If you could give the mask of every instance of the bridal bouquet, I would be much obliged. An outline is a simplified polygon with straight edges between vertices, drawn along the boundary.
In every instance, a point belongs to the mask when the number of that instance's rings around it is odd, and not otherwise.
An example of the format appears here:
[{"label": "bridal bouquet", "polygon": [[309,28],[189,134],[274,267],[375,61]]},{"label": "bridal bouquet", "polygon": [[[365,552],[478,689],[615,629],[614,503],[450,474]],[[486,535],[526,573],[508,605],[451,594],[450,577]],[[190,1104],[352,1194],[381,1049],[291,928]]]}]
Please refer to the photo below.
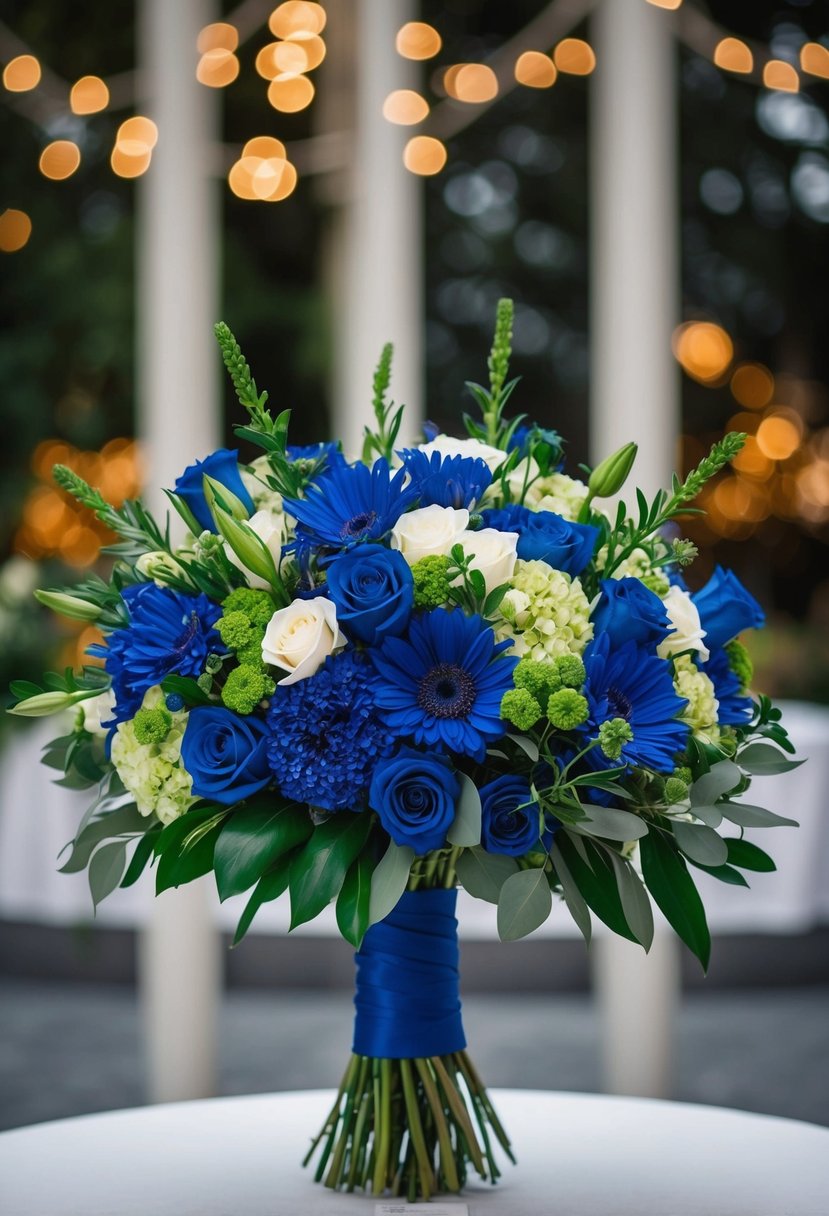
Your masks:
[{"label": "bridal bouquet", "polygon": [[750,696],[751,664],[738,635],[763,623],[762,609],[732,574],[719,568],[701,589],[691,593],[682,574],[697,552],[676,525],[704,484],[738,452],[745,437],[729,433],[687,478],[649,500],[637,490],[634,507],[601,505],[622,490],[637,453],[631,442],[580,479],[565,471],[564,443],[555,431],[506,412],[517,381],[508,379],[513,306],[500,302],[486,386],[468,385],[477,413],[465,418],[466,439],[432,433],[410,447],[400,438],[404,414],[388,400],[391,348],[385,348],[373,383],[374,418],[357,461],[332,442],[299,449],[288,443],[289,410],[272,416],[228,327],[215,330],[246,419],[238,439],[262,450],[254,460],[223,449],[186,468],[167,495],[187,530],[180,541],[138,501],[115,508],[67,467],[56,467],[55,481],[117,533],[108,580],[92,575],[68,591],[39,591],[38,600],[60,614],[96,624],[103,636],[88,667],[13,685],[18,716],[63,713],[69,729],[46,748],[45,762],[63,773],[61,784],[96,791],[62,869],[88,872],[94,904],[153,864],[159,893],[213,872],[221,899],[250,892],[235,938],[240,941],[261,905],[289,892],[292,927],[308,922],[333,902],[340,933],[358,950],[355,1043],[339,1094],[308,1156],[319,1153],[316,1177],[330,1187],[421,1197],[461,1188],[470,1169],[496,1180],[495,1145],[511,1156],[509,1142],[466,1050],[460,1015],[455,900],[457,886],[496,905],[501,938],[520,939],[565,906],[588,941],[593,913],[616,932],[649,948],[653,933],[651,898],[705,967],[711,942],[694,872],[746,886],[745,872],[773,870],[773,862],[742,830],[794,822],[744,800],[753,776],[786,771],[792,746],[769,699]]}]

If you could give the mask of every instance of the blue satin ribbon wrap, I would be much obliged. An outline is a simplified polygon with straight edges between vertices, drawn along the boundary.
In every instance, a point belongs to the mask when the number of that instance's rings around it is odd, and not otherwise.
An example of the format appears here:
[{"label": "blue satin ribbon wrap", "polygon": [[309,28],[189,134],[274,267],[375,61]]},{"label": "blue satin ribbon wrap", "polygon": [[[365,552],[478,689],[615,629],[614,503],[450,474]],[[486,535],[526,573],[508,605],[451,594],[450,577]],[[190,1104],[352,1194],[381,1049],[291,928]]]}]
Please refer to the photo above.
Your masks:
[{"label": "blue satin ribbon wrap", "polygon": [[462,1050],[466,1045],[461,1016],[459,989],[459,953],[455,912],[456,890],[436,889],[404,893],[396,907],[384,920],[368,928],[360,950],[355,956],[357,967],[353,1053],[373,1058],[410,1059],[444,1055]]}]

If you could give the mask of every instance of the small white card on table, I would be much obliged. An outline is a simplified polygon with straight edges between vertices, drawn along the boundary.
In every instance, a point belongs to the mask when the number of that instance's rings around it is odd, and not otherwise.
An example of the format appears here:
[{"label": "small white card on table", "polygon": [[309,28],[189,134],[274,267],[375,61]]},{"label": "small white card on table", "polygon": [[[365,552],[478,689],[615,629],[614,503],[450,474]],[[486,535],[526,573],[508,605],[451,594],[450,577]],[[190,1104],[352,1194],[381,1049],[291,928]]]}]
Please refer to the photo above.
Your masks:
[{"label": "small white card on table", "polygon": [[381,1203],[375,1204],[374,1216],[469,1216],[467,1203],[416,1203],[412,1204],[404,1202]]}]

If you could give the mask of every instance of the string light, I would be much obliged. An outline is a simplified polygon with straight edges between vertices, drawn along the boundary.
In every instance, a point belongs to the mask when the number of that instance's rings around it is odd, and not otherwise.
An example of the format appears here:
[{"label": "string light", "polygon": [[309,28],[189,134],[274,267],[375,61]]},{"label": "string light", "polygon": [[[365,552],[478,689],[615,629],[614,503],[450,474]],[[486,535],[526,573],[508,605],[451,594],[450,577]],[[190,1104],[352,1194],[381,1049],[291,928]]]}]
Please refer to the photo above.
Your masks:
[{"label": "string light", "polygon": [[596,67],[596,56],[589,44],[581,39],[567,38],[560,42],[554,50],[554,63],[558,71],[568,74],[583,76],[589,75]]},{"label": "string light", "polygon": [[197,50],[202,54],[219,49],[235,52],[239,44],[239,37],[238,30],[232,24],[221,22],[206,25],[199,33],[197,40]]},{"label": "string light", "polygon": [[446,164],[447,156],[446,148],[440,140],[431,136],[418,135],[409,140],[404,150],[403,158],[405,167],[410,171],[418,175],[432,176],[440,172]]},{"label": "string light", "polygon": [[105,109],[109,103],[109,89],[103,80],[96,76],[83,76],[73,85],[70,94],[70,108],[75,115],[85,115],[99,112]]},{"label": "string light", "polygon": [[44,176],[52,180],[64,180],[71,176],[77,169],[80,163],[81,157],[79,148],[74,142],[67,140],[57,140],[47,145],[43,150],[39,159],[39,169]]},{"label": "string light", "polygon": [[3,73],[3,84],[8,91],[15,92],[25,92],[34,89],[40,82],[42,73],[39,61],[33,55],[25,54],[13,58],[5,67]]},{"label": "string light", "polygon": [[682,0],[648,0],[648,3],[652,4],[653,6],[668,10],[676,10],[682,5]]},{"label": "string light", "polygon": [[442,40],[437,30],[427,23],[419,22],[408,22],[401,27],[397,34],[395,43],[397,52],[403,57],[414,60],[424,60],[432,58],[437,55],[442,46]]},{"label": "string light", "polygon": [[233,83],[239,75],[240,65],[238,58],[232,51],[219,47],[207,51],[203,54],[197,66],[196,73],[197,80],[203,85],[213,88],[223,88]]},{"label": "string light", "polygon": [[257,137],[247,142],[239,159],[231,168],[228,177],[229,187],[237,197],[251,201],[278,202],[288,197],[296,187],[298,176],[295,166],[287,160],[284,146],[281,142],[270,137]]},{"label": "string light", "polygon": [[550,57],[540,52],[528,51],[520,55],[515,66],[515,78],[518,83],[529,87],[541,89],[550,87],[555,83],[558,73],[554,64]]},{"label": "string light", "polygon": [[310,104],[315,94],[314,84],[306,77],[300,74],[283,73],[275,77],[270,83],[267,94],[268,100],[272,107],[281,112],[291,113],[300,111]]},{"label": "string light", "polygon": [[390,122],[401,125],[414,125],[425,119],[429,112],[429,106],[425,98],[413,90],[402,89],[394,91],[388,95],[383,104],[383,116]]},{"label": "string light", "polygon": [[763,66],[763,83],[767,88],[794,93],[799,92],[799,79],[796,69],[790,64],[782,60],[772,59]]},{"label": "string light", "polygon": [[737,366],[731,378],[731,392],[735,399],[746,408],[755,410],[764,408],[771,400],[774,394],[775,382],[772,373],[763,364],[746,362]]},{"label": "string light", "polygon": [[810,42],[801,47],[800,58],[801,69],[806,73],[829,80],[829,50],[820,43]]},{"label": "string light", "polygon": [[125,178],[134,178],[143,174],[148,168],[151,162],[152,151],[158,141],[158,129],[155,123],[145,116],[138,115],[125,120],[119,127],[110,161],[113,172],[118,176]]},{"label": "string light", "polygon": [[326,25],[326,14],[322,5],[301,0],[288,0],[274,9],[269,18],[268,27],[276,38],[289,39],[298,34],[320,34]]},{"label": "string light", "polygon": [[489,66],[479,63],[467,63],[452,66],[444,72],[443,82],[446,93],[455,100],[473,104],[480,104],[494,99],[498,92],[498,82],[494,71]]},{"label": "string light", "polygon": [[714,323],[693,321],[682,324],[673,332],[672,345],[675,357],[688,375],[704,384],[716,381],[726,372],[733,358],[733,343],[724,329]]},{"label": "string light", "polygon": [[802,420],[792,411],[786,411],[778,409],[762,420],[758,428],[756,439],[758,447],[763,454],[771,460],[787,460],[800,446],[802,435]]},{"label": "string light", "polygon": [[736,73],[750,73],[753,69],[753,55],[747,44],[735,37],[726,37],[719,42],[714,50],[713,59],[714,64],[722,69]]},{"label": "string light", "polygon": [[123,146],[116,144],[110,156],[110,163],[112,170],[117,176],[128,179],[140,176],[149,168],[151,161],[151,152],[147,150],[140,152],[132,152],[125,150]]},{"label": "string light", "polygon": [[26,245],[31,235],[32,225],[30,218],[25,212],[10,207],[0,214],[0,251],[6,253],[17,252]]}]

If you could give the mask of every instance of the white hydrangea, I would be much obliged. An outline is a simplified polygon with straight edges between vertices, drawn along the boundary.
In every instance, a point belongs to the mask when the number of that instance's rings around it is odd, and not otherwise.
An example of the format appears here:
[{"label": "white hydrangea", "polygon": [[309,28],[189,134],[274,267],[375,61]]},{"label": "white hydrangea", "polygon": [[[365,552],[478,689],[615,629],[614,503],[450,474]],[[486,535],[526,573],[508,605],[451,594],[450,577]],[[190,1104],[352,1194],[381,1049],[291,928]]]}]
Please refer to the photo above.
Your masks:
[{"label": "white hydrangea", "polygon": [[[661,567],[654,565],[653,559],[647,551],[641,548],[636,548],[614,569],[609,577],[613,579],[632,577],[637,578],[662,599],[670,590],[670,580]],[[596,566],[598,571],[602,570],[607,559],[607,546],[603,546],[596,555]]]},{"label": "white hydrangea", "polygon": [[523,561],[518,559],[509,590],[499,608],[504,621],[495,629],[499,639],[510,638],[513,642],[514,652],[519,656],[542,660],[569,654],[581,655],[593,635],[593,626],[589,618],[590,604],[579,580],[554,569],[546,562],[539,560]]},{"label": "white hydrangea", "polygon": [[680,720],[687,724],[695,736],[700,736],[715,743],[719,736],[719,729],[717,724],[719,705],[711,679],[703,672],[699,670],[691,657],[686,655],[674,660],[674,685],[677,695],[687,700],[688,704],[680,715]]},{"label": "white hydrangea", "polygon": [[[571,522],[577,521],[581,509],[587,497],[588,491],[586,483],[559,472],[555,472],[546,476],[538,477],[529,485],[523,504],[535,511],[551,511]],[[519,497],[525,483],[526,469],[526,461],[519,464],[510,476],[510,487],[515,497]]]},{"label": "white hydrangea", "polygon": [[[192,779],[181,763],[181,743],[186,726],[188,715],[186,711],[172,713],[172,723],[166,739],[162,743],[140,744],[136,738],[132,720],[119,724],[112,742],[111,758],[117,772],[126,789],[133,795],[139,812],[145,816],[155,815],[163,824],[167,824],[184,814],[196,799],[192,795]],[[164,695],[159,686],[153,686],[144,696],[142,708],[153,709],[163,705]]]}]

